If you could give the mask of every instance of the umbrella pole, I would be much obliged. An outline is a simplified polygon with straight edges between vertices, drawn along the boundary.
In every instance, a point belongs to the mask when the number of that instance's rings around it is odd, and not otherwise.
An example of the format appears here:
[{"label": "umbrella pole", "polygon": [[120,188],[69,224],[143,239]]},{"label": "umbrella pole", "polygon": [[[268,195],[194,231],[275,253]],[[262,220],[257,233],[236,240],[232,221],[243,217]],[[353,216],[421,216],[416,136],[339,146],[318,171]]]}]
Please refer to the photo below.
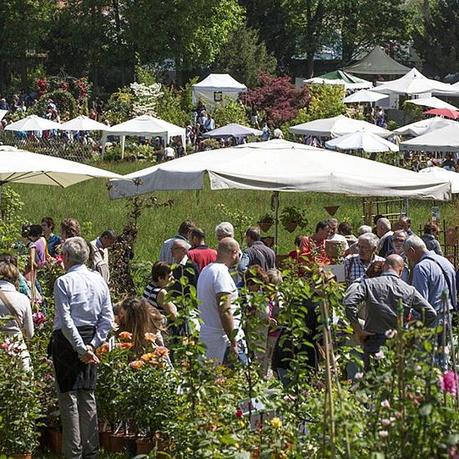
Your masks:
[{"label": "umbrella pole", "polygon": [[278,248],[279,216],[279,198],[280,196],[279,191],[274,191],[272,195],[271,202],[271,206],[274,211],[275,226],[274,243],[274,249],[277,256],[278,253]]}]

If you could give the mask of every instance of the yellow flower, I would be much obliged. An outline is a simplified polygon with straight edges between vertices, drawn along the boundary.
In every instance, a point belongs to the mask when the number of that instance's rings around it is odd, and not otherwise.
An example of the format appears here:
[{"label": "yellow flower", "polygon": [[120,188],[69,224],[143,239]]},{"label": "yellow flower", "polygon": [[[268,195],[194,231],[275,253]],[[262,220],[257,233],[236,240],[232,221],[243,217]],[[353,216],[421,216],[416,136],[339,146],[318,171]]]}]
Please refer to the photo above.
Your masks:
[{"label": "yellow flower", "polygon": [[149,362],[153,360],[156,360],[156,355],[153,353],[145,353],[147,354],[143,354],[140,358],[141,361],[145,362]]},{"label": "yellow flower", "polygon": [[278,429],[282,427],[282,421],[279,417],[275,417],[271,420],[271,424],[273,428]]},{"label": "yellow flower", "polygon": [[137,370],[144,366],[145,363],[141,360],[134,360],[136,361],[132,361],[129,365],[132,369]]}]

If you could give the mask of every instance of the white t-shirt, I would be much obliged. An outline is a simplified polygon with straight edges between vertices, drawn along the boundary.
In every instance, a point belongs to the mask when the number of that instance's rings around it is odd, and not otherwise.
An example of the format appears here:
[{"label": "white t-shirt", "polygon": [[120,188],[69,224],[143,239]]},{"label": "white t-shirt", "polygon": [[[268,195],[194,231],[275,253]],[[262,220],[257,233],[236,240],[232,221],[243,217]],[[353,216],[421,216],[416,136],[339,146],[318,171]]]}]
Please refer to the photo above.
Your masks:
[{"label": "white t-shirt", "polygon": [[173,147],[166,147],[165,150],[165,157],[167,158],[174,159],[175,157],[175,151]]},{"label": "white t-shirt", "polygon": [[[199,315],[202,322],[200,330],[200,339],[206,346],[206,356],[211,359],[215,359],[218,363],[222,363],[227,348],[230,342],[222,326],[219,313],[219,306],[217,302],[217,295],[221,293],[228,293],[231,298],[232,305],[231,309],[233,314],[234,322],[234,327],[239,330],[240,326],[240,318],[236,313],[236,307],[234,303],[238,296],[238,291],[226,265],[222,263],[215,262],[208,265],[202,270],[198,278],[197,291],[197,295],[199,303]],[[236,339],[242,339],[240,330]]]}]

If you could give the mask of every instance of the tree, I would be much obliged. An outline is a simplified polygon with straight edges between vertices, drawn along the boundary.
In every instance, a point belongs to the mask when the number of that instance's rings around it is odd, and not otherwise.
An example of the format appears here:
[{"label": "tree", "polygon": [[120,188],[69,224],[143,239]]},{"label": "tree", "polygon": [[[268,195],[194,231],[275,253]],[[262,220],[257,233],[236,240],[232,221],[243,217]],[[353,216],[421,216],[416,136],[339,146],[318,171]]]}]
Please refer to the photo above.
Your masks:
[{"label": "tree", "polygon": [[211,64],[215,59],[223,45],[227,43],[230,36],[243,22],[243,10],[238,4],[237,0],[197,0],[193,1],[185,0],[164,1],[156,0],[126,0],[123,17],[126,22],[126,32],[127,40],[133,44],[140,57],[142,63],[155,62],[161,62],[167,59],[172,59],[178,71],[190,69],[196,66],[200,67]]},{"label": "tree", "polygon": [[443,76],[449,73],[459,72],[459,0],[438,0],[432,4],[427,0],[423,1],[423,20],[414,33],[415,47],[422,57],[424,61],[427,72],[431,74]]},{"label": "tree", "polygon": [[346,64],[354,58],[357,52],[375,45],[382,45],[391,40],[407,39],[408,22],[408,12],[405,6],[405,0],[336,0],[334,13],[337,19],[340,23],[342,42],[342,59]]},{"label": "tree", "polygon": [[314,70],[314,56],[321,49],[323,45],[328,44],[335,31],[337,25],[335,20],[336,4],[336,0],[284,0],[284,6],[289,13],[289,28],[293,36],[297,37],[297,51],[306,55],[306,77],[312,77]]},{"label": "tree", "polygon": [[51,0],[1,0],[0,5],[0,81],[2,85],[8,84],[11,79],[11,73],[14,71],[20,73],[23,85],[25,85],[27,72],[31,59],[44,50],[42,46],[42,40],[46,35],[55,7],[56,2]]},{"label": "tree", "polygon": [[298,90],[290,81],[290,77],[276,77],[266,74],[260,74],[259,79],[262,86],[250,90],[242,96],[245,103],[265,113],[267,120],[276,126],[280,126],[285,123],[296,117],[300,108],[305,107],[309,100],[307,89]]},{"label": "tree", "polygon": [[265,43],[260,41],[259,35],[257,31],[244,25],[234,32],[222,50],[214,66],[215,70],[224,73],[229,73],[239,81],[245,84],[249,87],[257,86],[259,82],[258,78],[259,72],[271,73],[275,72],[277,64],[275,57],[268,53]]}]

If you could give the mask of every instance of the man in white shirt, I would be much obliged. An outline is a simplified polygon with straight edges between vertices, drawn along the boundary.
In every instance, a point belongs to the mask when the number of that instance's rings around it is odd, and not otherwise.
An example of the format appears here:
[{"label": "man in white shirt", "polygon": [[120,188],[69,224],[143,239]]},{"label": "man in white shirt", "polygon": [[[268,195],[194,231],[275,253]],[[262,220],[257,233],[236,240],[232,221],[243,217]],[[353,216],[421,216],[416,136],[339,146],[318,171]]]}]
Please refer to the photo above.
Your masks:
[{"label": "man in white shirt", "polygon": [[331,218],[327,220],[330,231],[328,239],[341,242],[343,247],[343,250],[346,251],[349,247],[347,239],[342,235],[337,233],[338,227],[338,220],[334,218]]},{"label": "man in white shirt", "polygon": [[93,264],[94,270],[98,271],[101,275],[108,285],[110,280],[109,261],[109,256],[108,249],[115,243],[116,239],[116,235],[115,231],[111,230],[105,230],[99,237],[94,240],[90,242],[92,248],[93,254]]},{"label": "man in white shirt", "polygon": [[226,363],[232,355],[244,362],[246,358],[243,352],[243,334],[240,328],[240,318],[235,314],[236,310],[235,302],[238,296],[238,291],[228,269],[238,262],[240,250],[238,242],[232,238],[227,237],[220,240],[217,250],[217,257],[216,262],[207,265],[202,271],[199,277],[197,287],[197,294],[199,302],[199,314],[202,321],[200,332],[200,339],[206,347],[206,357],[212,359],[218,364]]}]

